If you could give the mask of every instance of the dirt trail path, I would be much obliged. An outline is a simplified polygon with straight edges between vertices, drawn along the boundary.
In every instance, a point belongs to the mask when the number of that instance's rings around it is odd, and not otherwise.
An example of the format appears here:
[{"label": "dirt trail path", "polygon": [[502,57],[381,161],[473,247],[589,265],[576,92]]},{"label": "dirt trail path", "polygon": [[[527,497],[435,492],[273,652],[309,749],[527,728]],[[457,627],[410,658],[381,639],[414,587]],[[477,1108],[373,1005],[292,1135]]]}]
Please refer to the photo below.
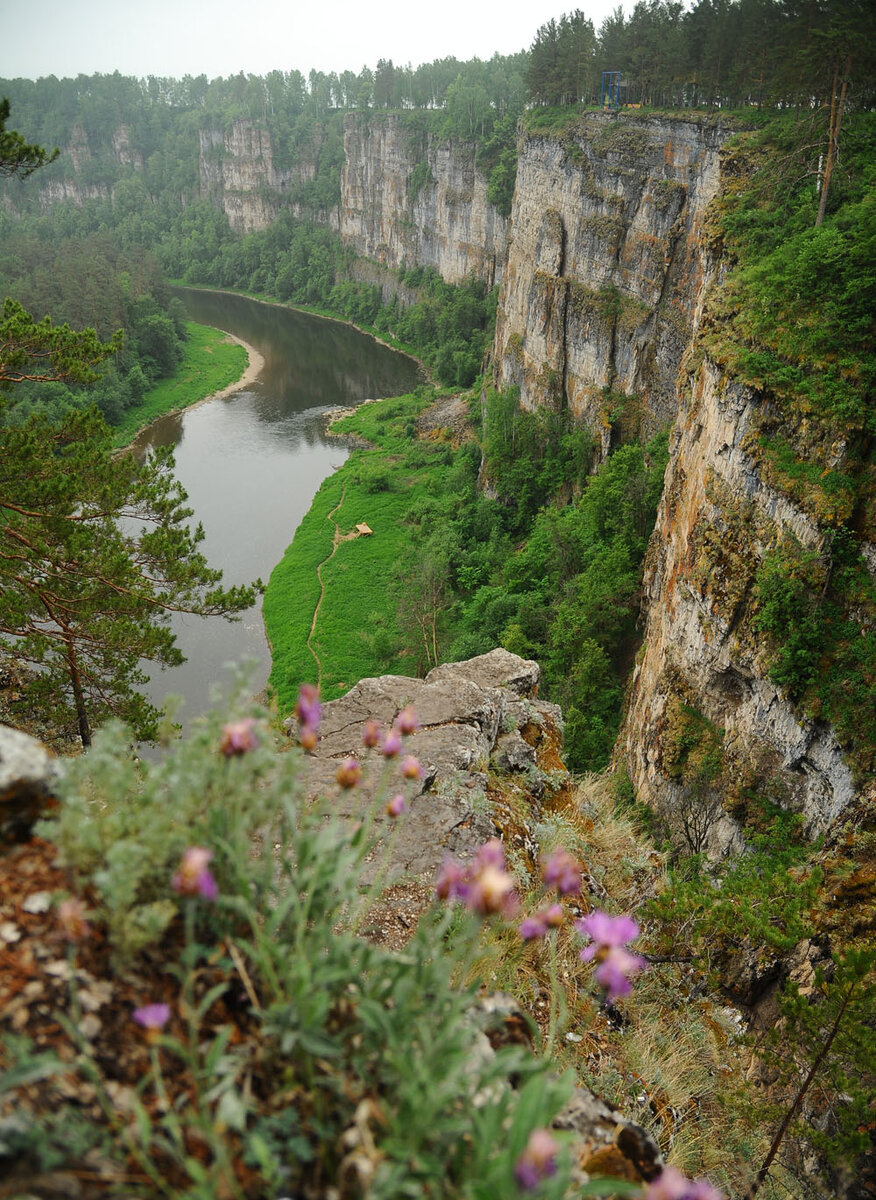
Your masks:
[{"label": "dirt trail path", "polygon": [[[346,534],[341,534],[338,523],[334,521],[334,529],[332,551],[317,567],[317,575],[320,585],[320,595],[315,608],[311,625],[306,644],[316,663],[317,669],[316,686],[321,687],[322,664],[319,656],[312,644],[319,613],[325,596],[325,583],[322,576],[322,568],[335,554],[341,542],[351,540],[358,536],[358,532],[354,530]],[[344,482],[338,503],[327,515],[326,519],[331,521],[342,506],[345,498],[346,484]]]}]

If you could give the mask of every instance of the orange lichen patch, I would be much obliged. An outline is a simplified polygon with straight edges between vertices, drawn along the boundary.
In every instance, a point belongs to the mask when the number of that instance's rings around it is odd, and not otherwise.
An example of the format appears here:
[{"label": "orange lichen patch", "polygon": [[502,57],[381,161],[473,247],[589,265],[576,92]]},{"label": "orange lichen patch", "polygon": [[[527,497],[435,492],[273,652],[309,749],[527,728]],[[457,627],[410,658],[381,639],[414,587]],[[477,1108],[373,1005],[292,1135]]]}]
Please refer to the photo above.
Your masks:
[{"label": "orange lichen patch", "polygon": [[625,1155],[617,1145],[603,1146],[585,1156],[581,1162],[581,1167],[592,1177],[603,1177],[620,1179],[635,1183],[641,1182],[643,1177],[632,1162]]}]

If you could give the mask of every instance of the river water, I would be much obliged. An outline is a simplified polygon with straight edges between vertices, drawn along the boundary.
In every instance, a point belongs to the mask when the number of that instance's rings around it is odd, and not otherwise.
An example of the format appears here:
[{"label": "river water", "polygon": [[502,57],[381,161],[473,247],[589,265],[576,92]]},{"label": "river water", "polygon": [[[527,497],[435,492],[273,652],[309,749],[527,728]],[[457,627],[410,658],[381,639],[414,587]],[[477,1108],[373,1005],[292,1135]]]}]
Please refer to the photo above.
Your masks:
[{"label": "river water", "polygon": [[[348,452],[338,440],[324,436],[326,410],[356,404],[367,398],[404,394],[421,382],[418,364],[347,325],[227,293],[177,289],[191,320],[235,334],[262,354],[265,363],[254,385],[158,420],[136,440],[135,447],[140,453],[155,445],[173,445],[177,475],[206,534],[201,547],[210,565],[224,570],[224,585],[247,583],[260,576],[265,582],[284,552],[324,478],[345,461]],[[185,700],[179,716],[184,722],[206,710],[217,687],[230,685],[229,664],[255,659],[251,690],[263,688],[270,669],[270,654],[264,633],[260,600],[236,622],[175,614],[171,624],[187,662],[176,668],[152,670],[147,694],[155,705],[174,693]]]}]

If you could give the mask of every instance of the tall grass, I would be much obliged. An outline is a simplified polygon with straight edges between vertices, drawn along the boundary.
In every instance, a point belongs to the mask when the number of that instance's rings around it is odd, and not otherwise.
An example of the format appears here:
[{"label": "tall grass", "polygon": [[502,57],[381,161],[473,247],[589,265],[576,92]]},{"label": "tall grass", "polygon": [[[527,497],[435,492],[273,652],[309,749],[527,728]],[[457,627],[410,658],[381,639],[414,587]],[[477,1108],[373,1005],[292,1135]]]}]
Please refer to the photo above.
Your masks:
[{"label": "tall grass", "polygon": [[[322,666],[321,692],[324,699],[336,699],[361,678],[384,673],[407,673],[413,666],[401,645],[396,619],[395,567],[409,554],[410,536],[405,521],[413,506],[429,491],[443,486],[449,466],[443,446],[419,441],[411,424],[435,397],[431,390],[423,389],[412,395],[368,404],[335,424],[336,431],[369,441],[375,449],[356,449],[341,469],[324,481],[283,558],[271,575],[264,601],[264,617],[273,663],[269,684],[282,713],[292,708],[301,682],[316,681],[317,662],[307,643],[321,589],[316,572],[321,563],[325,592],[311,642]],[[358,523],[366,523],[374,533],[339,541],[332,555],[336,527],[342,538],[352,533]]]}]

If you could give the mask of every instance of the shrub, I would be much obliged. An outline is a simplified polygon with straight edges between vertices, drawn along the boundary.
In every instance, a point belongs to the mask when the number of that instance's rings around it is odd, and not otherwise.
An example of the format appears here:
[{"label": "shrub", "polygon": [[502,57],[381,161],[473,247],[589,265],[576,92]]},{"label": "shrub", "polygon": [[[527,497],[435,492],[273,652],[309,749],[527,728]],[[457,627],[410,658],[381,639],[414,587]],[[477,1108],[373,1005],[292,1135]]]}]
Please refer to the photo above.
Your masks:
[{"label": "shrub", "polygon": [[[6,1050],[7,1084],[44,1078],[54,1070],[80,1074],[100,1103],[89,1121],[99,1132],[74,1138],[86,1150],[105,1137],[104,1155],[119,1168],[148,1178],[147,1194],[192,1197],[320,1194],[336,1180],[376,1196],[516,1197],[515,1166],[534,1130],[548,1125],[571,1087],[519,1045],[482,1053],[487,1018],[475,1002],[478,983],[461,985],[478,919],[462,910],[443,906],[424,916],[403,955],[394,955],[355,934],[374,897],[361,884],[361,868],[375,848],[374,811],[356,826],[331,815],[331,802],[303,802],[305,760],[297,751],[276,755],[263,713],[253,707],[247,717],[224,726],[214,713],[159,763],[137,764],[124,728],[108,726],[96,737],[92,753],[71,763],[62,783],[58,816],[42,825],[88,902],[94,931],[106,929],[125,971],[115,979],[143,987],[124,1051],[77,1033],[80,970],[70,974],[69,1061],[49,1063],[20,1044]],[[68,1161],[52,1133],[58,1095],[48,1083],[41,1091],[44,1111],[16,1113],[15,1150]],[[103,935],[90,937],[77,900],[57,911],[76,954],[93,966]],[[538,1194],[559,1198],[569,1180],[562,1154]],[[319,717],[309,698],[303,711],[310,727]],[[126,1093],[132,1122],[113,1099]],[[161,939],[166,959],[143,948]]]}]

